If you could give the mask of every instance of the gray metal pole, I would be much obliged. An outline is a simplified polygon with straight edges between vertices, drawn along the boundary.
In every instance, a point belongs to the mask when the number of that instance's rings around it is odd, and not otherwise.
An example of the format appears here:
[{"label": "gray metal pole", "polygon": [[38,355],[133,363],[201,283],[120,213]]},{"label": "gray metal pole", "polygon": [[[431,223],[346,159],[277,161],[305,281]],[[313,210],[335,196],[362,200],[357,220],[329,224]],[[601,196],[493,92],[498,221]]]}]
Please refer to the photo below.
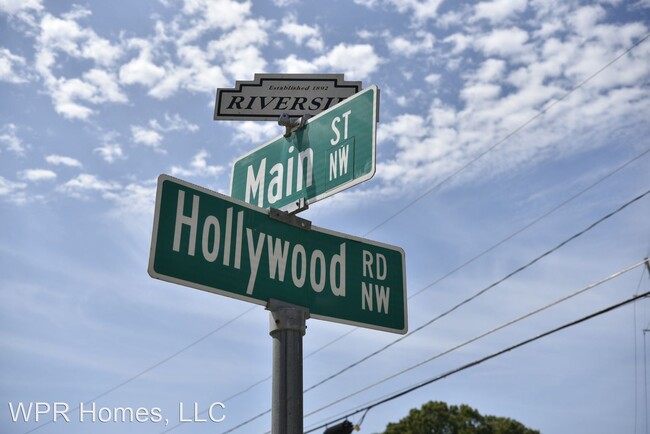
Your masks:
[{"label": "gray metal pole", "polygon": [[306,330],[306,319],[310,317],[308,309],[271,299],[266,306],[270,313],[270,334],[273,340],[272,391],[272,417],[271,434],[303,434],[303,362],[302,339]]}]

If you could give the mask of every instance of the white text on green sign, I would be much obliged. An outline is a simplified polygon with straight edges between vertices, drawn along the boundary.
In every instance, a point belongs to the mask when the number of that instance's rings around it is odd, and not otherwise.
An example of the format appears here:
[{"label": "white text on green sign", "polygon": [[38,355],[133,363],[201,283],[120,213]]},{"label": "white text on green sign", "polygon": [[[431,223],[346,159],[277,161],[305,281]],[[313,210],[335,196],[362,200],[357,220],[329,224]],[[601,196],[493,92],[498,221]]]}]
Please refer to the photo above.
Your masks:
[{"label": "white text on green sign", "polygon": [[308,231],[270,218],[267,211],[161,174],[159,179],[149,272],[152,277],[260,304],[275,299],[309,308],[312,317],[400,333],[406,333],[406,311],[404,253],[400,248],[314,227]]},{"label": "white text on green sign", "polygon": [[304,199],[306,203],[312,203],[371,178],[375,172],[376,130],[378,96],[379,91],[375,85],[370,87],[309,120],[306,126],[287,137],[282,136],[267,143],[238,159],[233,166],[231,189],[231,197],[265,208],[291,209],[297,203]]}]

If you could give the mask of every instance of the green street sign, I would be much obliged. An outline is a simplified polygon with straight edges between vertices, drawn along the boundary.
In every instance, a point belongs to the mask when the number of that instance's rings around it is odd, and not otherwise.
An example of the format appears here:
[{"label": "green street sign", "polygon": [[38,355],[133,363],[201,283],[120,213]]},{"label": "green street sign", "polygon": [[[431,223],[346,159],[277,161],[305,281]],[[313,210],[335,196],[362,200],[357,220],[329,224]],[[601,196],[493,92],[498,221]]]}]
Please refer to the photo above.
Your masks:
[{"label": "green street sign", "polygon": [[239,158],[233,165],[231,184],[232,197],[263,208],[294,209],[303,201],[308,204],[315,202],[371,178],[375,174],[376,129],[378,111],[379,89],[373,85],[308,120],[306,126],[287,137],[281,136]]},{"label": "green street sign", "polygon": [[308,230],[271,218],[269,211],[162,174],[158,182],[151,250],[148,272],[154,278],[262,305],[273,299],[309,308],[310,317],[403,334],[407,332],[407,312],[404,251],[400,248],[312,226]]}]

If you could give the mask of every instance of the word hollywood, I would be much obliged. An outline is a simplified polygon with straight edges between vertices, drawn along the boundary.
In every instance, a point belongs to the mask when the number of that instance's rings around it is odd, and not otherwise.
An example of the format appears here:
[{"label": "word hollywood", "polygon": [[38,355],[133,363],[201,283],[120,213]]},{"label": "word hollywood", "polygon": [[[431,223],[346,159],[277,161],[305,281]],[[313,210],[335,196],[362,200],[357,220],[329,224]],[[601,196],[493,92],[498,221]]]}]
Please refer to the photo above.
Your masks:
[{"label": "word hollywood", "polygon": [[272,219],[267,211],[164,175],[159,178],[156,218],[149,271],[153,277],[264,305],[270,298],[309,307],[312,317],[325,317],[336,316],[341,322],[350,323],[360,320],[365,324],[378,324],[381,329],[392,329],[401,333],[406,330],[404,292],[403,251],[396,247],[357,238],[315,227],[308,230]]},{"label": "word hollywood", "polygon": [[[72,408],[68,402],[22,402],[8,403],[10,419],[13,423],[51,421],[55,423],[60,422],[70,423],[74,419],[81,423],[163,423],[166,427],[169,423],[169,419],[163,417],[163,413],[161,407],[115,407],[97,406],[95,402],[87,403],[80,403],[77,408]],[[208,422],[217,423],[223,422],[226,417],[224,413],[225,405],[220,402],[213,402],[208,408],[207,414],[202,417],[199,408],[199,404],[195,402],[188,409],[181,401],[178,406],[178,423],[204,423]]]}]

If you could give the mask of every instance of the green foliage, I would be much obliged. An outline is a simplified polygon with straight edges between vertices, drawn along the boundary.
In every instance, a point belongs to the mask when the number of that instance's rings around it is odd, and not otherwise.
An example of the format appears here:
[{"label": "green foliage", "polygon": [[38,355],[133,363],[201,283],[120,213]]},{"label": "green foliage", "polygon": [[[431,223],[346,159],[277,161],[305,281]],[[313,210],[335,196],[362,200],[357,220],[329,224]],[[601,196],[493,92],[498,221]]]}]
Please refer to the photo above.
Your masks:
[{"label": "green foliage", "polygon": [[408,415],[396,423],[389,423],[383,434],[539,434],[539,431],[533,430],[514,420],[507,418],[492,416],[483,416],[476,410],[466,405],[450,406],[443,402],[430,401],[418,409],[411,409]]}]

